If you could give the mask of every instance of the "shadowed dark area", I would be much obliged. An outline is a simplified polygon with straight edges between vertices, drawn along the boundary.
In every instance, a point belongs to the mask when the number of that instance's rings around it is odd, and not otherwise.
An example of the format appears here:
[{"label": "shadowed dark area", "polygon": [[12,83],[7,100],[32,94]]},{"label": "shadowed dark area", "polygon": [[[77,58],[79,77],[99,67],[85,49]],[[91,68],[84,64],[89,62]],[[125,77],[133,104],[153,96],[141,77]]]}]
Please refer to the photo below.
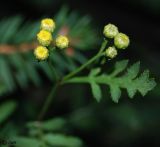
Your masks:
[{"label": "shadowed dark area", "polygon": [[[160,52],[160,43],[159,39],[160,29],[160,2],[159,0],[136,0],[132,1],[124,0],[100,1],[83,0],[79,1],[71,0],[66,1],[62,0],[1,0],[0,5],[0,21],[11,17],[20,15],[23,19],[22,25],[26,22],[31,22],[39,21],[43,16],[51,17],[55,15],[61,8],[64,4],[69,7],[69,12],[77,11],[79,16],[89,15],[91,18],[91,23],[90,27],[97,33],[97,44],[93,44],[91,47],[86,45],[89,49],[87,50],[80,50],[88,59],[97,51],[93,50],[88,50],[93,48],[97,49],[102,39],[102,31],[104,26],[108,23],[116,24],[122,32],[124,32],[130,36],[131,44],[128,50],[121,53],[117,59],[129,59],[131,64],[137,61],[141,61],[141,65],[142,69],[149,69],[151,74],[156,79],[157,85],[155,89],[147,94],[144,98],[139,94],[136,94],[135,99],[129,99],[126,91],[123,91],[122,97],[118,104],[113,103],[110,98],[109,88],[103,87],[103,99],[99,104],[94,100],[88,85],[72,84],[63,86],[59,89],[55,98],[45,117],[45,119],[61,117],[67,120],[65,127],[60,132],[64,132],[80,138],[84,141],[84,147],[137,147],[141,146],[152,147],[156,147],[160,146],[160,142],[159,138],[160,134],[160,119],[159,115],[160,111],[160,98],[159,100],[160,92],[159,86],[160,68],[159,60]],[[41,71],[39,71],[43,84],[34,86],[33,84],[28,85],[23,89],[19,86],[10,94],[0,96],[0,103],[6,101],[9,99],[15,99],[18,103],[18,107],[14,114],[9,119],[9,121],[5,121],[9,126],[12,130],[16,129],[11,134],[19,131],[24,135],[26,128],[20,128],[23,123],[34,120],[44,102],[44,98],[49,92],[53,82]],[[107,65],[104,65],[103,69],[109,72],[111,71],[110,66],[112,67],[116,61],[117,60],[109,61]],[[1,131],[0,136],[3,136],[4,132],[8,129]],[[83,71],[84,75],[88,73],[88,69]],[[11,122],[17,122],[17,126],[13,123]],[[72,26],[69,31],[75,26],[73,24]],[[63,69],[64,73],[68,70]],[[14,72],[14,68],[10,69]],[[4,122],[1,126],[5,126]],[[61,65],[54,65],[57,67]],[[24,57],[27,58],[28,54]]]}]

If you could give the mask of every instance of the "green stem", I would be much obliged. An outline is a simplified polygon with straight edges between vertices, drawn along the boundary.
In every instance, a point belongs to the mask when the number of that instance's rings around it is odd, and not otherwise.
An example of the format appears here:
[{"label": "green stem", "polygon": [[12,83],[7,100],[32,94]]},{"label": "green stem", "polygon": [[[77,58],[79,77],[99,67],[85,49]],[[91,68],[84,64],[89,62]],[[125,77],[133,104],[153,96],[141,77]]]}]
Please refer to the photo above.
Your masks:
[{"label": "green stem", "polygon": [[72,78],[66,81],[65,84],[68,83],[89,83],[90,81],[89,77],[76,77]]},{"label": "green stem", "polygon": [[54,75],[56,81],[60,80],[59,79],[59,77],[56,70],[53,66],[51,60],[49,60],[48,63],[52,72]]},{"label": "green stem", "polygon": [[95,61],[97,59],[103,55],[103,53],[102,53],[105,48],[107,44],[107,42],[105,39],[104,42],[103,42],[101,47],[98,53],[84,64],[72,72],[65,76],[62,80],[61,84],[65,83],[66,81],[77,74],[84,69],[89,65]]},{"label": "green stem", "polygon": [[[105,41],[103,42],[101,47],[98,53],[84,64],[75,70],[64,77],[59,83],[58,79],[56,84],[52,89],[49,95],[46,100],[45,104],[44,104],[42,109],[39,115],[39,120],[43,120],[42,119],[47,111],[49,107],[50,106],[52,101],[59,86],[59,85],[63,85],[68,80],[77,74],[84,69],[89,65],[95,61],[100,57],[103,56],[103,52],[107,44],[107,40],[103,40]],[[53,71],[56,77],[57,80],[57,75],[55,69],[52,68]]]},{"label": "green stem", "polygon": [[44,104],[42,109],[39,114],[38,120],[42,120],[45,114],[50,106],[53,99],[59,86],[59,83],[57,83],[51,90],[51,91],[46,100]]},{"label": "green stem", "polygon": [[100,54],[98,54],[92,58],[86,63],[81,66],[77,69],[69,74],[63,78],[62,83],[63,83],[75,75],[81,71],[93,62],[98,58],[103,55]]}]

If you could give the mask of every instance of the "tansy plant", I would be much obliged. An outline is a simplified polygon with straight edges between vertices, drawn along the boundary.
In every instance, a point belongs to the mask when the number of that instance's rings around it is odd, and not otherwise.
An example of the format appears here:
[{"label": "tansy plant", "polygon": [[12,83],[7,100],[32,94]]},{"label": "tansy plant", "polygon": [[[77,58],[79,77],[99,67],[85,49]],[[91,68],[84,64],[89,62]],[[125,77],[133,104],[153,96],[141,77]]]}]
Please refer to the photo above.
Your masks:
[{"label": "tansy plant", "polygon": [[[130,98],[133,98],[137,91],[141,93],[143,96],[147,94],[147,92],[151,90],[155,87],[156,83],[155,83],[154,79],[149,78],[149,71],[145,70],[139,77],[139,73],[140,63],[138,62],[127,68],[128,60],[123,60],[116,63],[113,71],[109,74],[103,73],[100,67],[98,68],[91,68],[88,76],[83,76],[79,77],[80,72],[94,63],[98,63],[107,58],[111,59],[116,58],[120,51],[125,51],[130,43],[130,39],[126,34],[119,32],[118,27],[112,24],[109,24],[105,26],[103,31],[104,39],[101,46],[96,55],[95,55],[85,63],[73,71],[62,77],[59,76],[55,68],[51,64],[51,67],[54,72],[56,78],[56,82],[53,87],[45,103],[43,108],[40,113],[39,118],[40,120],[44,116],[55,94],[56,94],[57,88],[65,84],[72,83],[86,83],[90,84],[93,95],[96,100],[99,101],[102,99],[101,85],[108,85],[110,88],[111,97],[114,102],[118,102],[121,95],[121,88],[126,89]],[[47,61],[50,65],[49,56],[51,53],[59,52],[63,54],[64,50],[69,46],[69,39],[65,36],[59,35],[56,39],[52,38],[54,31],[56,26],[54,20],[49,18],[41,20],[41,29],[37,35],[37,39],[40,45],[33,51],[35,56],[38,61]]]},{"label": "tansy plant", "polygon": [[[37,35],[37,39],[40,45],[35,49],[34,53],[38,61],[39,60],[46,60],[48,58],[49,54],[49,47],[53,41],[52,35],[52,31],[53,32],[55,28],[55,24],[54,20],[47,18],[48,19],[43,19],[41,22],[41,29],[39,33]],[[69,41],[67,37],[61,35],[57,37],[55,41],[55,47],[59,48],[60,49],[64,49],[68,47]]]}]

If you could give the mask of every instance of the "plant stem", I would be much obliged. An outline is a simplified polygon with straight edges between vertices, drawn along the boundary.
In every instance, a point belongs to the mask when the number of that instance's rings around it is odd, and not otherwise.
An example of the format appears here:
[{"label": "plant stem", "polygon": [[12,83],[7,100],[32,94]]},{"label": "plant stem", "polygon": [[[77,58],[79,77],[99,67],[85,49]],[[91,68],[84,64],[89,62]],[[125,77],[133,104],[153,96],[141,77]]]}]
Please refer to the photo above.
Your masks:
[{"label": "plant stem", "polygon": [[[59,86],[59,85],[63,85],[65,82],[77,74],[84,69],[89,65],[95,61],[104,54],[103,53],[103,52],[107,44],[107,40],[103,40],[105,41],[103,42],[101,47],[98,53],[84,64],[72,72],[65,76],[64,77],[61,81],[58,81],[58,79],[56,84],[52,89],[44,104],[42,109],[39,115],[38,120],[42,120],[49,107],[50,106],[53,99]],[[56,77],[57,80],[57,75],[55,69],[52,68],[53,71]]]},{"label": "plant stem", "polygon": [[92,63],[101,56],[104,55],[102,53],[105,48],[107,44],[107,42],[105,39],[104,42],[103,42],[101,47],[98,53],[84,64],[72,72],[65,76],[62,80],[61,84],[65,83],[67,80],[74,76],[78,73],[84,69],[89,65]]},{"label": "plant stem", "polygon": [[81,66],[74,71],[69,74],[63,78],[62,83],[63,83],[75,75],[81,71],[89,65],[99,57],[103,55],[100,54],[98,54],[92,58],[86,63]]},{"label": "plant stem", "polygon": [[56,70],[53,66],[51,60],[49,60],[48,63],[51,70],[54,75],[56,81],[58,81],[59,77]]},{"label": "plant stem", "polygon": [[54,86],[52,87],[54,88],[52,88],[50,93],[47,98],[43,106],[41,111],[40,112],[38,119],[38,120],[42,120],[49,107],[50,106],[53,99],[59,86],[59,83],[58,83]]}]

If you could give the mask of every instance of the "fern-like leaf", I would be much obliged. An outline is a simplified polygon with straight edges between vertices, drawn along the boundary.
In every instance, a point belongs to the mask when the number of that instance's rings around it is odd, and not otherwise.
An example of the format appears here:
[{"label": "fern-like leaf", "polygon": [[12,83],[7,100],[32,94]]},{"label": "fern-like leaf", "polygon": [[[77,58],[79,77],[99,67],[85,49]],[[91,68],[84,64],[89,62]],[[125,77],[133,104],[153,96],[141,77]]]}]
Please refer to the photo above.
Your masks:
[{"label": "fern-like leaf", "polygon": [[70,79],[68,82],[75,83],[87,83],[91,84],[93,96],[99,101],[101,98],[101,90],[99,85],[107,85],[110,87],[110,91],[111,95],[113,101],[117,103],[119,100],[121,96],[121,89],[126,89],[130,98],[132,98],[135,96],[136,92],[140,92],[142,96],[144,96],[157,85],[154,79],[149,77],[149,72],[150,71],[146,70],[139,76],[140,62],[138,62],[129,67],[123,75],[121,75],[125,70],[127,66],[128,62],[128,60],[123,60],[123,61],[116,62],[114,71],[110,74],[100,74],[100,69],[93,69],[89,75],[89,77],[78,77]]}]

